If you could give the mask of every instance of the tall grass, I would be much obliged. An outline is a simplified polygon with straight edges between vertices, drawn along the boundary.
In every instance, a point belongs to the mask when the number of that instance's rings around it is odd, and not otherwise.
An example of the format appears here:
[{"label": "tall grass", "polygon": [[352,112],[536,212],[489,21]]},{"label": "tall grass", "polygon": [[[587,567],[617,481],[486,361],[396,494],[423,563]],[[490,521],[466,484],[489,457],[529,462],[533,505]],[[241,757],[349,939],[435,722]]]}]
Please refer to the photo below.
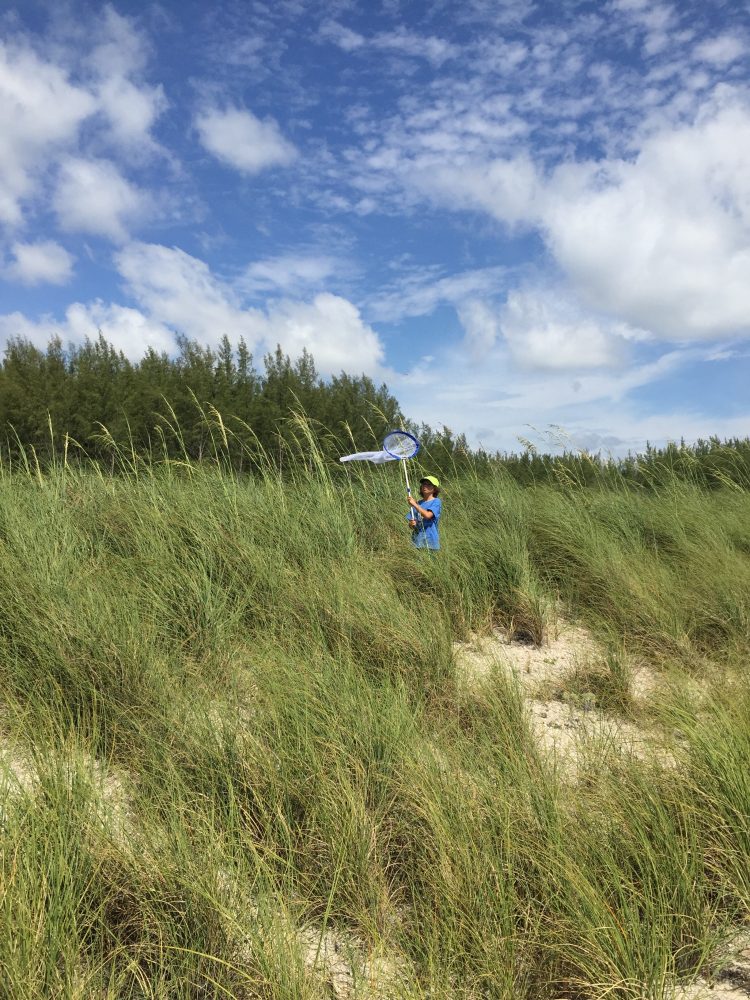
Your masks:
[{"label": "tall grass", "polygon": [[[705,493],[683,481],[644,495],[626,487],[583,490],[572,483],[521,490],[498,469],[446,482],[442,551],[435,555],[410,549],[398,469],[328,469],[301,422],[298,442],[307,459],[280,474],[269,460],[253,478],[238,477],[222,461],[222,428],[211,414],[216,434],[213,465],[113,453],[114,474],[64,464],[43,472],[31,461],[0,476],[0,680],[3,696],[0,780],[0,997],[267,997],[384,996],[417,997],[663,997],[675,979],[705,969],[716,941],[732,923],[748,918],[749,708],[750,498],[741,491]],[[563,614],[586,623],[609,650],[610,690],[627,689],[627,657],[638,656],[699,692],[688,698],[680,683],[650,711],[670,753],[644,761],[616,748],[591,747],[575,778],[566,777],[538,750],[518,687],[499,671],[468,688],[456,676],[452,642],[498,625],[523,642],[541,643]]]}]

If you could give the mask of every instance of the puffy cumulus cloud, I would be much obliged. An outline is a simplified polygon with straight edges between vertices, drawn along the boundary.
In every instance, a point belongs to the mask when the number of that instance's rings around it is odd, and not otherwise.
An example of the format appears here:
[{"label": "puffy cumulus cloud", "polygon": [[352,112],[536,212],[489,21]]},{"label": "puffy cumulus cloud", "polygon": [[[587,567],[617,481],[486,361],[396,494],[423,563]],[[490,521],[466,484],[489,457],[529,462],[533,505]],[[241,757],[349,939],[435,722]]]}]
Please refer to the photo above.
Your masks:
[{"label": "puffy cumulus cloud", "polygon": [[147,56],[147,45],[130,22],[106,5],[98,22],[87,23],[85,37],[72,34],[79,47],[68,41],[42,50],[41,42],[35,47],[20,37],[0,41],[0,224],[19,225],[23,220],[24,201],[46,198],[48,176],[62,153],[77,149],[84,134],[86,143],[100,150],[112,146],[121,154],[126,151],[138,159],[159,149],[150,132],[167,103],[161,86],[149,86],[142,78]]},{"label": "puffy cumulus cloud", "polygon": [[270,307],[264,336],[269,347],[277,342],[289,356],[297,357],[305,348],[313,354],[318,370],[324,374],[333,374],[344,370],[353,373],[377,374],[381,369],[384,356],[383,346],[374,330],[364,323],[358,309],[350,301],[330,293],[318,293],[311,303],[283,301]]},{"label": "puffy cumulus cloud", "polygon": [[203,146],[220,161],[233,168],[251,175],[273,166],[286,166],[296,158],[297,152],[294,146],[283,136],[277,123],[271,119],[261,120],[249,111],[236,108],[219,109],[209,108],[197,115],[194,123]]},{"label": "puffy cumulus cloud", "polygon": [[664,338],[682,341],[750,333],[750,156],[750,109],[736,94],[722,89],[691,123],[661,129],[645,139],[636,158],[563,166],[556,171],[546,187],[539,214],[552,253],[584,300],[591,306]]},{"label": "puffy cumulus cloud", "polygon": [[142,357],[147,349],[152,348],[157,351],[172,351],[175,347],[175,338],[172,331],[135,309],[96,300],[90,303],[73,303],[66,309],[64,320],[58,321],[49,315],[33,321],[19,312],[0,316],[0,344],[6,344],[11,337],[21,337],[43,349],[52,337],[60,337],[64,342],[79,345],[102,334],[106,340],[132,360]]},{"label": "puffy cumulus cloud", "polygon": [[615,322],[650,331],[658,337],[676,342],[750,335],[750,104],[745,93],[722,84],[706,97],[696,112],[678,121],[652,117],[632,143],[631,154],[592,160],[571,160],[546,171],[527,152],[490,161],[482,156],[460,162],[453,153],[438,156],[428,171],[426,162],[415,156],[410,172],[397,156],[390,169],[399,172],[410,190],[449,208],[482,210],[511,227],[539,231],[556,272],[562,272],[583,305]]},{"label": "puffy cumulus cloud", "polygon": [[77,343],[96,338],[100,332],[108,342],[131,359],[140,358],[149,347],[157,351],[172,351],[175,346],[174,333],[167,326],[135,309],[97,300],[89,304],[74,303],[66,311],[66,323],[70,339]]},{"label": "puffy cumulus cloud", "polygon": [[151,130],[159,116],[168,106],[162,87],[151,88],[137,85],[125,77],[111,76],[102,80],[97,87],[97,96],[100,107],[109,120],[111,138],[119,145],[125,147],[140,158],[145,152],[155,152],[159,147],[151,135]]},{"label": "puffy cumulus cloud", "polygon": [[484,162],[457,164],[433,165],[424,170],[417,166],[412,182],[421,185],[426,192],[442,201],[446,196],[450,198],[454,208],[482,208],[509,226],[528,226],[534,217],[540,188],[539,174],[529,154],[522,153],[513,157]]},{"label": "puffy cumulus cloud", "polygon": [[70,157],[62,162],[53,199],[53,204],[60,226],[67,231],[85,232],[106,237],[116,242],[123,242],[127,239],[129,226],[145,217],[152,205],[150,196],[124,177],[111,161]]},{"label": "puffy cumulus cloud", "polygon": [[0,182],[0,223],[16,225],[22,221],[22,201],[32,193],[38,176],[58,150],[74,141],[82,122],[96,111],[96,98],[86,90],[70,83],[66,72],[57,66],[42,59],[25,46],[6,44],[0,41]]},{"label": "puffy cumulus cloud", "polygon": [[126,246],[115,255],[115,263],[138,307],[134,308],[100,301],[70,304],[61,323],[48,316],[35,322],[19,313],[0,317],[0,340],[19,335],[43,346],[54,334],[76,344],[103,333],[105,338],[132,358],[141,356],[148,347],[169,351],[174,349],[178,333],[214,347],[225,333],[235,343],[242,336],[252,350],[273,351],[277,344],[292,357],[298,357],[305,348],[313,354],[319,371],[326,376],[344,370],[356,374],[382,375],[383,347],[375,331],[364,322],[358,309],[347,299],[322,291],[306,302],[286,298],[272,301],[264,310],[245,307],[234,287],[213,275],[206,263],[176,248],[138,243]]},{"label": "puffy cumulus cloud", "polygon": [[5,269],[5,276],[26,285],[53,284],[61,285],[67,283],[72,277],[75,258],[59,244],[50,240],[31,243],[15,243],[12,247],[13,260]]},{"label": "puffy cumulus cloud", "polygon": [[224,334],[234,341],[242,337],[251,345],[256,345],[261,336],[262,313],[254,309],[243,309],[237,295],[230,285],[214,276],[207,264],[179,249],[152,244],[132,243],[116,254],[115,263],[133,297],[149,314],[192,339],[216,345]]},{"label": "puffy cumulus cloud", "polygon": [[213,275],[207,264],[179,249],[139,243],[130,245],[116,255],[116,265],[136,301],[152,319],[203,343],[216,344],[225,333],[235,343],[242,336],[252,349],[273,350],[278,343],[290,356],[298,356],[305,347],[312,353],[321,373],[328,374],[343,370],[376,374],[380,371],[384,351],[377,334],[363,321],[357,308],[347,300],[326,292],[318,293],[310,303],[287,299],[275,300],[264,310],[245,307],[236,288]]},{"label": "puffy cumulus cloud", "polygon": [[[521,364],[535,369],[584,371],[588,369],[620,366],[626,359],[626,340],[642,339],[641,331],[632,331],[623,325],[596,318],[586,313],[565,295],[549,289],[527,288],[511,291],[496,322],[506,341],[515,360]],[[481,314],[468,317],[467,335],[475,328],[488,327],[489,317]]]}]

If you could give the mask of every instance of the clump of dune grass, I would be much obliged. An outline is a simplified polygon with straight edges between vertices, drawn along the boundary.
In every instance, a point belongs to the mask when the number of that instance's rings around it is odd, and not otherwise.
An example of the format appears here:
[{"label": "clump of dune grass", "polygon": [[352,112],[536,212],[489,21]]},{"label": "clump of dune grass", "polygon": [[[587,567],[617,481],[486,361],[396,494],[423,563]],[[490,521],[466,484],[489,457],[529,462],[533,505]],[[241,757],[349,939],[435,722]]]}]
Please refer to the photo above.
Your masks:
[{"label": "clump of dune grass", "polygon": [[[750,794],[747,732],[750,565],[742,545],[750,502],[741,490],[706,492],[683,481],[646,494],[623,485],[582,489],[574,482],[521,489],[496,468],[446,481],[442,551],[435,555],[410,548],[399,470],[328,468],[303,422],[297,430],[304,463],[256,463],[254,476],[240,477],[222,459],[222,426],[214,416],[215,454],[209,464],[114,453],[112,475],[84,464],[40,469],[31,462],[0,474],[0,625],[1,739],[23,759],[27,781],[0,767],[0,997],[286,997],[633,998],[666,996],[675,979],[709,967],[715,944],[734,923],[747,919]],[[575,682],[607,712],[630,712],[631,656],[666,677],[649,715],[671,752],[645,760],[615,746],[588,746],[577,780],[565,782],[536,746],[519,687],[497,670],[471,691],[456,681],[452,641],[498,627],[517,640],[542,645],[562,614],[589,626],[605,655]]]}]

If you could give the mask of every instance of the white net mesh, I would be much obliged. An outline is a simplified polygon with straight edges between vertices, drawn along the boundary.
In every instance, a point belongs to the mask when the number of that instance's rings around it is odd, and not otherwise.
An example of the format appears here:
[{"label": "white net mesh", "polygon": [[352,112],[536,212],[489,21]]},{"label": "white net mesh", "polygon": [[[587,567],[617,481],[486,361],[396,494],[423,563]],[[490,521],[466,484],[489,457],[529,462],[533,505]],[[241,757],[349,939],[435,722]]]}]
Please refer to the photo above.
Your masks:
[{"label": "white net mesh", "polygon": [[413,436],[403,431],[395,431],[389,433],[384,439],[383,444],[384,450],[390,454],[400,459],[407,459],[413,457],[419,449],[419,443]]}]

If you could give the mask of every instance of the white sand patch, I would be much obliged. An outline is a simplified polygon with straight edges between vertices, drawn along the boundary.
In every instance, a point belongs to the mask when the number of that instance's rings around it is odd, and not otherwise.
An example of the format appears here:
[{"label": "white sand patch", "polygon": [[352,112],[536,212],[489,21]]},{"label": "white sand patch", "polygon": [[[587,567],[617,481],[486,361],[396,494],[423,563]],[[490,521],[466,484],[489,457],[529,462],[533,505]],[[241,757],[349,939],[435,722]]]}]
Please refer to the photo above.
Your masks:
[{"label": "white sand patch", "polygon": [[[453,644],[459,677],[469,690],[479,690],[497,670],[507,672],[520,686],[529,715],[533,733],[544,752],[565,770],[569,777],[575,777],[578,760],[588,748],[602,754],[608,750],[634,754],[642,758],[653,751],[665,757],[654,736],[632,722],[604,712],[597,706],[594,694],[589,692],[578,693],[578,677],[588,672],[607,669],[605,652],[588,631],[580,626],[562,623],[546,643],[539,647],[509,639],[502,631],[496,630],[489,636],[477,637],[466,643]],[[659,683],[657,676],[645,665],[640,664],[630,671],[630,696],[635,700],[651,698]]]},{"label": "white sand patch", "polygon": [[750,932],[744,931],[736,936],[724,950],[724,955],[720,956],[716,974],[711,981],[701,977],[689,985],[676,987],[668,1000],[713,1000],[718,997],[727,1000],[746,1000],[750,995]]},{"label": "white sand patch", "polygon": [[[68,756],[59,761],[50,761],[52,769],[61,767],[65,782],[71,789],[77,777],[83,775],[88,779],[92,792],[92,805],[99,821],[115,839],[124,842],[128,841],[135,824],[130,798],[123,779],[110,767],[88,755],[76,750]],[[43,783],[45,767],[40,770],[38,764],[6,738],[0,737],[0,817],[4,817],[23,796],[35,796]]]},{"label": "white sand patch", "polygon": [[321,977],[337,1000],[347,1000],[351,997],[366,998],[394,998],[402,996],[410,977],[406,962],[384,952],[378,953],[370,952],[352,935],[329,929],[322,933],[314,927],[309,926],[300,930],[297,935],[306,968]]},{"label": "white sand patch", "polygon": [[609,750],[634,754],[643,758],[652,748],[652,742],[639,727],[632,723],[608,715],[594,708],[588,709],[559,701],[549,700],[531,700],[528,704],[533,732],[543,749],[558,761],[573,766],[587,748],[594,749],[601,754]]},{"label": "white sand patch", "polygon": [[455,643],[454,650],[460,674],[468,685],[472,686],[483,679],[498,665],[510,670],[522,686],[526,695],[543,684],[561,680],[575,669],[601,660],[602,652],[589,633],[585,629],[575,626],[562,627],[541,647],[508,639],[502,631],[496,630],[489,636],[473,639],[467,643]]},{"label": "white sand patch", "polygon": [[4,786],[8,793],[29,792],[33,787],[36,775],[34,770],[27,760],[23,757],[13,745],[5,741],[0,741],[0,787]]}]

